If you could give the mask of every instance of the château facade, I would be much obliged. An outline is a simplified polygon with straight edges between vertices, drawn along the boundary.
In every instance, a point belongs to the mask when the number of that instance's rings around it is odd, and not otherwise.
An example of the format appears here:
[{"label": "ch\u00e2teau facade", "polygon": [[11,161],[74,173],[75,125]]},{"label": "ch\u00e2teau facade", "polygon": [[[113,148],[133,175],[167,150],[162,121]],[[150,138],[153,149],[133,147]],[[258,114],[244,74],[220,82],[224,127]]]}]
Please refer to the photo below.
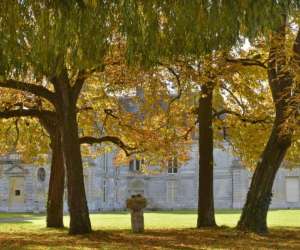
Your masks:
[{"label": "ch\u00e2teau facade", "polygon": [[[163,172],[155,175],[140,173],[140,162],[136,160],[130,162],[130,166],[113,166],[113,153],[107,153],[95,159],[86,161],[84,171],[84,179],[89,209],[93,211],[125,210],[125,200],[133,194],[143,194],[149,202],[147,208],[155,210],[186,209],[193,209],[197,208],[198,168],[198,149],[195,143],[190,152],[190,160],[183,166],[177,167],[175,163]],[[50,165],[40,166],[35,166],[21,163],[11,155],[0,159],[0,211],[21,212],[45,212],[47,197],[47,192],[50,173]],[[228,153],[220,149],[214,149],[214,156],[215,163],[214,172],[214,191],[215,207],[221,209],[241,208],[244,204],[252,173],[241,166],[238,160]],[[292,170],[281,168],[277,175],[273,188],[272,208],[300,208],[300,167]],[[65,210],[67,213],[67,193],[65,189]]]}]

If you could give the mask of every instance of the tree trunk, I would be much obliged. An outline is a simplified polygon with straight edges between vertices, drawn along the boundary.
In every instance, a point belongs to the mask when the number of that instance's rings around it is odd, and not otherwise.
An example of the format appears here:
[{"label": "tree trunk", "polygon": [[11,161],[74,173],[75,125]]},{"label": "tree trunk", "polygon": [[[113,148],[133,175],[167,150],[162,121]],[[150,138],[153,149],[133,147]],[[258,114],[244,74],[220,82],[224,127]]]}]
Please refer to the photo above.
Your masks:
[{"label": "tree trunk", "polygon": [[65,68],[59,78],[55,79],[55,87],[57,95],[57,100],[56,109],[59,116],[59,121],[62,137],[64,158],[66,167],[67,175],[68,204],[70,216],[70,221],[69,234],[83,234],[92,232],[85,191],[84,183],[83,168],[81,152],[78,131],[76,104],[78,96],[74,95],[74,88],[71,88],[66,68]]},{"label": "tree trunk", "polygon": [[80,147],[78,135],[78,131],[76,117],[75,109],[69,113],[67,118],[68,122],[63,126],[64,150],[64,154],[66,163],[67,173],[68,198],[68,202],[70,215],[70,225],[69,234],[82,234],[91,232],[91,226],[85,191],[84,183],[83,168]]},{"label": "tree trunk", "polygon": [[49,185],[47,207],[47,227],[60,228],[64,227],[63,222],[63,206],[64,184],[65,174],[64,165],[64,161],[62,149],[61,136],[59,128],[55,128],[54,133],[50,134],[51,141],[52,155],[51,169]]},{"label": "tree trunk", "polygon": [[68,204],[70,219],[69,234],[84,234],[92,232],[88,207],[86,197],[84,183],[83,168],[81,152],[79,139],[77,117],[77,109],[76,105],[78,97],[84,81],[84,77],[78,77],[73,86],[70,82],[67,69],[66,67],[62,67],[60,74],[56,77],[52,77],[51,80],[54,86],[56,96],[55,107],[58,117],[59,126],[62,137],[63,154],[66,168],[68,199]]},{"label": "tree trunk", "polygon": [[276,174],[291,143],[291,135],[288,135],[282,138],[280,128],[275,124],[268,142],[255,171],[252,179],[250,188],[247,195],[246,203],[243,209],[241,217],[238,223],[237,228],[241,230],[249,230],[258,233],[267,233],[267,214],[272,196],[272,187]]},{"label": "tree trunk", "polygon": [[[288,61],[285,49],[286,23],[286,16],[283,16],[282,24],[277,30],[273,32],[270,44],[270,50],[268,64],[268,75],[269,85],[271,90],[276,113],[275,119],[272,131],[267,144],[258,163],[253,176],[245,205],[243,209],[241,217],[236,228],[243,230],[249,230],[258,233],[267,233],[267,214],[272,196],[272,188],[277,172],[292,141],[292,137],[295,127],[295,116],[298,106],[292,98],[296,99],[292,94],[293,76],[287,64]],[[296,39],[294,50],[299,53],[299,44]],[[297,39],[300,39],[300,34],[298,31]]]},{"label": "tree trunk", "polygon": [[216,226],[214,210],[213,183],[213,138],[212,115],[212,108],[213,90],[213,86],[207,85],[202,85],[201,95],[199,99],[199,109],[198,113],[199,127],[199,178],[198,201],[198,211],[197,228],[206,227],[212,227]]}]

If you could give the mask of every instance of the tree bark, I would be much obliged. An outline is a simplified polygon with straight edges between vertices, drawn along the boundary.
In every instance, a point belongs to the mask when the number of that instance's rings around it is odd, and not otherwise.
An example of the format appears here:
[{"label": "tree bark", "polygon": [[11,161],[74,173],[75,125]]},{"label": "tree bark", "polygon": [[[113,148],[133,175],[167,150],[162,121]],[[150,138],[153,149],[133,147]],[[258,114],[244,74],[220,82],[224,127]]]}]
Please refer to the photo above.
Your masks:
[{"label": "tree bark", "polygon": [[69,234],[82,234],[91,232],[91,226],[85,191],[84,183],[83,168],[80,147],[78,135],[78,131],[75,108],[74,108],[65,113],[65,122],[63,126],[63,141],[64,153],[67,171],[68,202],[70,215],[70,225]]},{"label": "tree bark", "polygon": [[280,132],[281,128],[275,123],[270,137],[261,158],[261,162],[259,162],[253,176],[250,188],[248,192],[246,203],[244,206],[241,217],[238,223],[238,229],[252,231],[258,233],[265,233],[268,231],[267,226],[267,214],[272,196],[272,187],[276,174],[291,143],[291,134],[281,137]]},{"label": "tree bark", "polygon": [[62,147],[61,136],[59,128],[55,128],[55,133],[50,134],[51,141],[52,155],[51,169],[49,185],[47,207],[47,227],[60,228],[64,227],[63,222],[63,206],[64,184],[65,176],[64,161]]},{"label": "tree bark", "polygon": [[[247,230],[259,233],[265,233],[268,231],[267,224],[267,214],[272,196],[272,186],[277,172],[292,141],[292,137],[295,127],[295,116],[297,112],[298,103],[295,104],[296,95],[300,95],[298,89],[292,90],[294,78],[287,64],[287,56],[285,51],[286,19],[284,16],[282,25],[272,36],[268,64],[268,75],[269,85],[271,90],[276,113],[273,128],[267,144],[258,163],[253,176],[245,205],[243,209],[241,217],[238,223],[237,228],[241,230]],[[294,47],[295,56],[299,56],[300,48],[300,33],[298,32]]]},{"label": "tree bark", "polygon": [[213,134],[212,119],[212,115],[213,85],[208,83],[207,85],[203,85],[201,91],[201,95],[199,99],[199,109],[198,113],[199,129],[199,177],[198,200],[198,211],[197,228],[206,227],[212,227],[216,226],[214,208],[213,183]]},{"label": "tree bark", "polygon": [[55,88],[57,95],[57,100],[56,109],[59,115],[61,132],[62,136],[64,157],[66,166],[67,177],[68,202],[70,217],[70,221],[69,234],[84,234],[92,232],[88,207],[86,197],[84,183],[83,168],[80,145],[78,130],[76,104],[80,89],[77,89],[75,95],[74,90],[70,85],[66,69],[65,69],[59,79],[56,80]]},{"label": "tree bark", "polygon": [[47,131],[50,137],[50,145],[52,152],[51,167],[49,185],[48,191],[47,210],[47,214],[46,223],[47,227],[52,228],[63,228],[63,204],[64,188],[65,172],[63,152],[62,145],[62,139],[60,129],[58,126],[57,122],[45,116],[39,116],[39,120],[41,124]]}]

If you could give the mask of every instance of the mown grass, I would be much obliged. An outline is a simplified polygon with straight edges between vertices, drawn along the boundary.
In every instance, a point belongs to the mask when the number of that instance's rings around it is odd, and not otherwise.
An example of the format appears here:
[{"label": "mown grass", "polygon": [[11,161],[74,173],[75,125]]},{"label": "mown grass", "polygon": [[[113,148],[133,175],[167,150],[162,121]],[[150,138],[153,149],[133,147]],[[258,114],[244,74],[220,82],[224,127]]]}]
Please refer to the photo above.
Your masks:
[{"label": "mown grass", "polygon": [[[271,210],[268,216],[268,223],[271,228],[270,234],[265,236],[259,236],[254,234],[238,232],[231,228],[235,225],[239,217],[240,211],[222,210],[224,211],[217,211],[216,217],[218,225],[224,225],[223,227],[209,230],[198,230],[194,229],[196,221],[196,215],[195,211],[169,211],[145,212],[145,222],[146,230],[144,234],[139,235],[135,235],[130,232],[130,216],[127,212],[113,213],[99,213],[91,214],[91,219],[94,231],[92,234],[84,236],[68,236],[67,229],[59,230],[53,230],[45,229],[45,216],[41,215],[25,214],[0,214],[0,249],[233,249],[300,249],[300,210]],[[68,225],[69,216],[65,216],[65,225]],[[16,218],[11,221],[4,221],[8,218]]]}]

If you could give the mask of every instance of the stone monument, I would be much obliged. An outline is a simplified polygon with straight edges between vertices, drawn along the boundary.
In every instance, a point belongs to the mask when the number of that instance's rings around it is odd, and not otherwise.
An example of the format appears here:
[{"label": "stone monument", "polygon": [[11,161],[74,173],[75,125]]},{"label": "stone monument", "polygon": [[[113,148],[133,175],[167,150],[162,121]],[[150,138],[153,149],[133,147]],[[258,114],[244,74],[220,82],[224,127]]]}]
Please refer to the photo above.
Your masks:
[{"label": "stone monument", "polygon": [[140,233],[144,232],[144,218],[143,211],[144,209],[147,205],[147,201],[142,195],[138,194],[136,195],[132,195],[131,198],[127,199],[126,203],[126,207],[130,210],[131,214],[131,225],[133,233]]}]

